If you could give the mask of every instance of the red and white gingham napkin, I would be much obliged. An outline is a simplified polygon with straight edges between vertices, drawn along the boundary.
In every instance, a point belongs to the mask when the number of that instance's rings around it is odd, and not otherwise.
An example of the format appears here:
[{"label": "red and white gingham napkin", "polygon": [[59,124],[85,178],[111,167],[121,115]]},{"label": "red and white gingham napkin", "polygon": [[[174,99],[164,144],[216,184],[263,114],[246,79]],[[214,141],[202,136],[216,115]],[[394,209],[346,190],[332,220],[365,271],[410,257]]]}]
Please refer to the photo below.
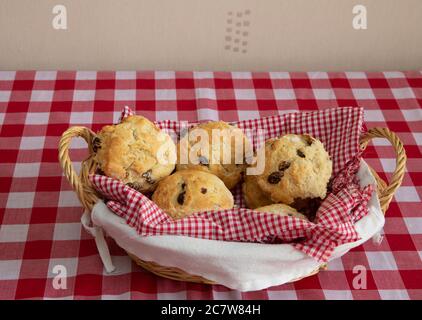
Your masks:
[{"label": "red and white gingham napkin", "polygon": [[[242,196],[240,190],[235,191],[235,202],[239,207],[228,210],[217,210],[202,212],[175,221],[147,197],[116,179],[100,175],[91,175],[90,180],[97,191],[104,195],[108,208],[121,217],[142,236],[163,235],[181,235],[214,240],[257,242],[269,243],[276,242],[292,242],[297,248],[320,262],[326,262],[334,249],[339,245],[360,240],[353,224],[368,213],[367,204],[374,189],[371,184],[362,190],[354,178],[360,163],[359,137],[362,132],[363,110],[359,108],[350,108],[346,107],[314,112],[286,114],[287,115],[237,122],[237,126],[242,129],[260,129],[265,131],[265,139],[273,138],[288,133],[307,133],[321,140],[333,160],[333,173],[335,177],[332,182],[332,190],[318,209],[314,222],[305,221],[297,218],[258,212],[250,209],[242,208]],[[179,135],[180,125],[173,121],[157,122],[161,128],[175,130]],[[125,108],[122,114],[123,118],[134,113],[129,108]]]}]

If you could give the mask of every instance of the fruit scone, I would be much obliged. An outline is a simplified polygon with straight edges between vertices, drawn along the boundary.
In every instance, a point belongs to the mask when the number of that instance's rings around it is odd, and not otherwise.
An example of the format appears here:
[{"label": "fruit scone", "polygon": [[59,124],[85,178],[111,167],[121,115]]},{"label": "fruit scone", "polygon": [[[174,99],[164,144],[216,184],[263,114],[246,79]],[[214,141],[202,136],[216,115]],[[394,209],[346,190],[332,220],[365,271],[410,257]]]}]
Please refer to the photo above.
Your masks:
[{"label": "fruit scone", "polygon": [[[247,150],[251,151],[251,145],[241,129],[222,121],[210,122],[200,124],[188,130],[188,133],[183,136],[180,140],[177,147],[178,157],[177,170],[194,169],[214,174],[222,180],[229,189],[232,189],[241,179],[246,166],[245,158],[247,154]],[[208,144],[208,149],[200,148],[201,144]],[[216,137],[213,143],[213,132]]]},{"label": "fruit scone", "polygon": [[249,175],[245,174],[244,177],[244,181],[242,185],[242,191],[246,206],[251,209],[254,209],[260,207],[269,205],[273,203],[268,194],[265,193],[259,186],[257,182],[257,175]]},{"label": "fruit scone", "polygon": [[124,119],[120,124],[104,126],[97,135],[93,142],[93,148],[96,153],[95,160],[98,164],[101,171],[107,176],[118,179],[140,192],[152,192],[156,187],[158,182],[165,177],[171,174],[175,167],[177,154],[175,144],[169,135],[162,131],[153,123],[144,117],[132,115]]},{"label": "fruit scone", "polygon": [[304,215],[299,212],[295,209],[287,205],[283,204],[271,204],[273,205],[269,205],[261,207],[255,209],[255,211],[261,212],[265,212],[275,214],[282,216],[288,216],[298,218],[300,219],[309,221],[309,219]]},{"label": "fruit scone", "polygon": [[309,135],[287,134],[279,138],[267,140],[264,146],[265,150],[265,168],[263,173],[257,176],[257,183],[261,190],[268,195],[273,202],[291,205],[301,199],[325,198],[327,190],[327,185],[332,173],[332,162],[322,143]]},{"label": "fruit scone", "polygon": [[163,179],[159,184],[152,197],[153,201],[170,216],[175,219],[182,218],[197,212],[219,209],[231,209],[234,205],[233,195],[218,177],[210,173],[197,170],[181,170]]}]

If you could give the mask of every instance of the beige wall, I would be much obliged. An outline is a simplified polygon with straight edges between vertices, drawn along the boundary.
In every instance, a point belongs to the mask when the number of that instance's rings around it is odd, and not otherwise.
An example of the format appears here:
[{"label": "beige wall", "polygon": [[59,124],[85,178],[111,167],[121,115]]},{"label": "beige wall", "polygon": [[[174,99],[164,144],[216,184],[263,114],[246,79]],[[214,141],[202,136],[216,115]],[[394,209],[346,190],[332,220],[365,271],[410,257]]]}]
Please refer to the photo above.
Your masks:
[{"label": "beige wall", "polygon": [[[71,0],[0,0],[0,69],[125,69],[220,70],[389,70],[422,69],[422,0],[205,0]],[[224,49],[227,45],[228,11],[236,12],[250,10],[250,14],[245,16],[250,25],[241,27],[241,33],[248,32],[240,41],[239,53]],[[352,27],[352,7],[357,4],[365,4],[368,10],[368,29],[356,31]],[[53,18],[52,9],[55,4],[63,4],[67,7],[68,30],[54,30],[51,23]]]}]

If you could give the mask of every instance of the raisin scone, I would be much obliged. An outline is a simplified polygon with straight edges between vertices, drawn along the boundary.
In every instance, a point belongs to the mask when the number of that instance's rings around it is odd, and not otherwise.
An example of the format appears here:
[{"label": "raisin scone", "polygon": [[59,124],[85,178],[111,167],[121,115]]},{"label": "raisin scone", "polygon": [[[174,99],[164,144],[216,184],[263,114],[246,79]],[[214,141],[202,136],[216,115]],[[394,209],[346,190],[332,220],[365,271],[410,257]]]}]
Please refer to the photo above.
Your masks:
[{"label": "raisin scone", "polygon": [[257,182],[257,175],[244,175],[244,182],[242,185],[242,190],[245,203],[248,208],[254,209],[260,207],[269,205],[273,203],[269,196],[264,192],[262,190],[259,186]]},{"label": "raisin scone", "polygon": [[99,166],[99,169],[106,175],[120,180],[135,189],[141,192],[148,192],[153,191],[161,179],[171,174],[175,167],[177,154],[175,144],[169,135],[162,131],[153,123],[144,117],[135,115],[124,118],[120,124],[104,126],[93,141],[93,147],[96,154],[95,159]]},{"label": "raisin scone", "polygon": [[262,212],[267,212],[280,215],[283,216],[288,216],[295,217],[300,219],[309,221],[307,217],[304,215],[300,213],[295,209],[287,205],[283,204],[274,204],[266,206],[265,206],[254,209],[255,211]]},{"label": "raisin scone", "polygon": [[151,199],[162,209],[174,219],[182,218],[194,213],[203,211],[219,209],[231,209],[234,205],[233,195],[219,178],[212,174],[203,171],[195,170],[180,170],[165,178],[159,183],[157,188]]},{"label": "raisin scone", "polygon": [[290,205],[298,199],[321,198],[325,198],[327,190],[327,185],[332,173],[332,162],[322,143],[309,135],[302,135],[288,134],[279,138],[266,141],[265,146],[265,170],[257,179],[258,184],[263,191],[270,195],[271,200],[276,203],[280,202]]},{"label": "raisin scone", "polygon": [[[177,170],[193,169],[200,170],[211,173],[219,177],[230,190],[242,179],[242,174],[246,167],[245,157],[247,154],[246,150],[251,150],[251,146],[248,140],[240,129],[222,121],[216,122],[209,122],[198,125],[188,130],[187,134],[181,138],[177,147],[178,157]],[[213,143],[213,131],[217,135],[215,139],[218,143]],[[199,147],[207,143],[208,150]],[[200,135],[205,133],[207,136]]]}]

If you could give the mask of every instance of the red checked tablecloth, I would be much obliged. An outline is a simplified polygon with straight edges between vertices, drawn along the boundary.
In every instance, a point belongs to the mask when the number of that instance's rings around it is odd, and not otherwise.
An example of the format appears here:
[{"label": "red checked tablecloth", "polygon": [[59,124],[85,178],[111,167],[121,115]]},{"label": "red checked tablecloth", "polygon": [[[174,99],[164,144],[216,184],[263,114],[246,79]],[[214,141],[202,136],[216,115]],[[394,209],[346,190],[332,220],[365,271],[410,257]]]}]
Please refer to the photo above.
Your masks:
[{"label": "red checked tablecloth", "polygon": [[[336,73],[314,72],[309,73],[191,72],[144,72],[28,71],[8,72],[0,71],[0,299],[44,298],[79,299],[334,299],[422,299],[422,71],[371,73],[358,72]],[[397,192],[387,212],[383,242],[379,245],[368,242],[329,264],[328,270],[300,281],[255,292],[242,293],[217,285],[212,286],[181,282],[160,278],[136,266],[114,242],[109,242],[117,272],[108,275],[104,270],[93,239],[82,228],[80,222],[82,208],[64,176],[58,163],[58,144],[61,133],[71,125],[82,125],[98,131],[102,126],[117,121],[125,104],[152,120],[215,120],[236,121],[292,112],[323,109],[340,106],[362,106],[365,110],[366,127],[386,126],[398,134],[404,143],[408,157],[407,170],[402,186]],[[387,141],[377,139],[366,151],[365,158],[381,177],[388,179],[394,170],[395,156]],[[87,153],[83,141],[75,140],[71,155],[78,167]],[[62,276],[66,270],[66,288],[54,289],[54,278],[59,271]],[[356,275],[362,277],[362,270],[366,270],[366,288],[356,287]]]}]

